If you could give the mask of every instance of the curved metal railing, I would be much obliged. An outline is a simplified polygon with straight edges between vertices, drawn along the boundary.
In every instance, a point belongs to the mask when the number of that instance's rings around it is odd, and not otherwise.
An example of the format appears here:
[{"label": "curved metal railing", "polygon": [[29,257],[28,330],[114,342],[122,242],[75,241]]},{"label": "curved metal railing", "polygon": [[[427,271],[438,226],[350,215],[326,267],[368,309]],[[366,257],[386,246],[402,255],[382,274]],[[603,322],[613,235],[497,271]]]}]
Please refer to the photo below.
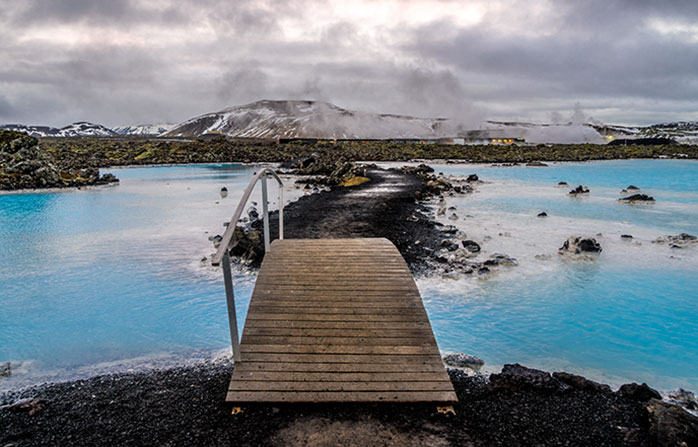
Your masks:
[{"label": "curved metal railing", "polygon": [[223,235],[219,246],[211,261],[214,266],[222,265],[226,296],[233,354],[233,358],[236,363],[241,362],[233,285],[230,256],[229,250],[235,241],[235,229],[245,207],[256,184],[261,178],[262,182],[262,196],[263,218],[265,253],[270,250],[270,230],[268,206],[267,178],[272,177],[278,182],[279,224],[279,239],[283,239],[283,183],[277,174],[270,168],[263,168],[254,175],[243,195]]}]

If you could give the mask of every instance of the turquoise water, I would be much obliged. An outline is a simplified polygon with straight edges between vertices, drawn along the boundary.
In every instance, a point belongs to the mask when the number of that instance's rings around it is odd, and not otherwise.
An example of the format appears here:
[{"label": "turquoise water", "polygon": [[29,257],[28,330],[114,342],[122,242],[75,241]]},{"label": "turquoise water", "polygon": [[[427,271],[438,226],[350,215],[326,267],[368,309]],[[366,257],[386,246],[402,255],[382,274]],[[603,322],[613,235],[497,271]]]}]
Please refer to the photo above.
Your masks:
[{"label": "turquoise water", "polygon": [[[645,381],[663,389],[682,387],[698,390],[698,245],[678,251],[651,242],[659,236],[683,232],[698,235],[698,162],[663,159],[552,164],[546,168],[434,165],[435,171],[457,176],[477,173],[484,182],[474,194],[447,199],[447,206],[457,206],[458,222],[441,218],[442,223],[455,224],[483,246],[482,259],[498,251],[518,258],[520,266],[501,270],[497,276],[487,281],[464,279],[459,281],[427,280],[419,281],[431,318],[445,323],[434,325],[441,350],[470,352],[495,365],[516,361],[548,369],[575,372],[617,385],[629,380]],[[605,251],[594,261],[570,261],[555,254],[570,234],[596,237]],[[632,183],[657,200],[656,204],[630,205],[618,202],[621,190]],[[579,183],[592,188],[589,197],[571,198],[566,193]],[[634,235],[632,242],[620,238],[621,233]],[[558,181],[567,181],[572,187],[557,188]],[[543,210],[550,216],[542,219],[535,216]],[[550,259],[535,259],[540,254]]]},{"label": "turquoise water", "polygon": [[[478,354],[492,367],[510,362],[580,373],[615,384],[630,380],[647,381],[657,387],[698,389],[698,246],[674,251],[650,242],[659,235],[683,232],[698,234],[698,162],[650,160],[555,165],[548,168],[494,168],[485,166],[435,165],[436,170],[453,176],[477,172],[484,181],[475,194],[447,199],[460,216],[456,224],[483,245],[483,257],[498,250],[519,258],[520,266],[505,270],[486,281],[468,278],[458,280],[426,279],[418,280],[441,350]],[[224,354],[230,347],[221,273],[200,259],[213,251],[208,236],[222,232],[222,222],[228,219],[256,167],[237,165],[198,165],[190,166],[114,169],[122,184],[112,187],[75,191],[0,195],[0,362],[11,361],[15,375],[0,381],[0,389],[48,380],[59,380],[105,372],[175,364]],[[570,234],[585,233],[597,236],[605,250],[597,261],[560,260],[555,251]],[[619,189],[633,183],[657,198],[656,205],[634,206],[617,203]],[[241,272],[235,279],[239,325],[243,323],[254,278]],[[570,200],[564,189],[554,187],[560,180],[592,187],[590,197]],[[217,192],[225,185],[231,196],[221,200]],[[619,234],[633,233],[633,242],[620,241]],[[545,220],[534,217],[542,209],[551,216]],[[288,198],[300,193],[289,189]]]},{"label": "turquoise water", "polygon": [[[122,180],[118,186],[90,190],[0,195],[0,362],[11,361],[16,372],[10,380],[0,381],[0,387],[53,378],[60,379],[100,372],[185,360],[195,356],[211,357],[211,352],[230,346],[221,274],[200,260],[213,251],[208,236],[222,232],[222,222],[228,220],[254,170],[240,165],[185,166],[120,169],[112,171]],[[249,277],[239,276],[237,288],[241,319],[251,292]],[[229,197],[221,199],[217,191],[224,185],[232,191]]]}]

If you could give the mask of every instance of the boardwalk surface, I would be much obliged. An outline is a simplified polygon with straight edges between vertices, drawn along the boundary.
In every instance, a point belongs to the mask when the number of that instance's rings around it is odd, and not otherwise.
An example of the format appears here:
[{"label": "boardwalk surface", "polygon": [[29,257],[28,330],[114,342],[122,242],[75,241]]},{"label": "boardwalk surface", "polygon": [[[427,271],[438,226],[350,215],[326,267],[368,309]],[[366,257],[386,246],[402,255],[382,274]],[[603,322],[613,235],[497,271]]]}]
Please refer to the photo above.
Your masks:
[{"label": "boardwalk surface", "polygon": [[419,402],[452,403],[457,399],[445,369],[416,285],[407,265],[394,245],[386,239],[288,239],[274,241],[262,264],[251,300],[241,342],[241,361],[236,363],[226,400],[233,403],[267,402]]}]

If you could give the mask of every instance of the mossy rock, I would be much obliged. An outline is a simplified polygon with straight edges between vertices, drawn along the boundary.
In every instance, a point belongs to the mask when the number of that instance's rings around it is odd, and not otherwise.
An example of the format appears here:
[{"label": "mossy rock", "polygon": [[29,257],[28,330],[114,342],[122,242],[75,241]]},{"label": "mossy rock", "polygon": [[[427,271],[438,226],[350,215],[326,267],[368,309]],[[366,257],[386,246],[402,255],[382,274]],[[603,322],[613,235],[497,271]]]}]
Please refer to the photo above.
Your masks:
[{"label": "mossy rock", "polygon": [[361,176],[355,176],[347,178],[341,183],[340,182],[340,186],[345,187],[351,187],[359,185],[370,181],[370,178],[365,177]]},{"label": "mossy rock", "polygon": [[143,160],[151,157],[152,154],[150,150],[145,150],[134,158],[136,160]]}]

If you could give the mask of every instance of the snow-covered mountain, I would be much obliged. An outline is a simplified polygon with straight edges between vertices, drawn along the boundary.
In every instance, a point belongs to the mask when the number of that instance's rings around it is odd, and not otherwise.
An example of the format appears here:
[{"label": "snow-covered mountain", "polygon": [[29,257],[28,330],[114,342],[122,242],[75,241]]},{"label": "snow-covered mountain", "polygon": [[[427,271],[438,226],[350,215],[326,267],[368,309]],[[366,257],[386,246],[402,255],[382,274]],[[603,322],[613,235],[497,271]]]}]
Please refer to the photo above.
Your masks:
[{"label": "snow-covered mountain", "polygon": [[42,137],[57,136],[60,131],[60,129],[47,126],[36,126],[17,124],[7,124],[5,125],[0,125],[0,129],[5,130],[12,130],[26,133],[31,136],[38,137]]},{"label": "snow-covered mountain", "polygon": [[104,126],[87,122],[76,122],[62,128],[55,128],[47,126],[36,126],[16,124],[1,125],[0,129],[13,130],[23,132],[36,137],[67,137],[90,136],[104,137],[107,136],[115,136],[116,132]]},{"label": "snow-covered mountain", "polygon": [[144,125],[126,126],[118,126],[111,129],[120,135],[147,136],[158,136],[170,131],[176,126],[173,124],[142,124]]},{"label": "snow-covered mountain", "polygon": [[117,134],[113,130],[99,124],[95,124],[87,122],[76,122],[64,127],[59,130],[58,137],[67,137],[90,136],[104,137],[107,136],[114,136]]},{"label": "snow-covered mountain", "polygon": [[221,111],[198,116],[177,125],[165,136],[196,137],[211,132],[221,133],[227,136],[257,138],[429,138],[448,137],[456,135],[460,129],[447,120],[438,118],[419,118],[408,116],[351,111],[326,102],[298,100],[262,100],[250,104],[228,108]]}]

